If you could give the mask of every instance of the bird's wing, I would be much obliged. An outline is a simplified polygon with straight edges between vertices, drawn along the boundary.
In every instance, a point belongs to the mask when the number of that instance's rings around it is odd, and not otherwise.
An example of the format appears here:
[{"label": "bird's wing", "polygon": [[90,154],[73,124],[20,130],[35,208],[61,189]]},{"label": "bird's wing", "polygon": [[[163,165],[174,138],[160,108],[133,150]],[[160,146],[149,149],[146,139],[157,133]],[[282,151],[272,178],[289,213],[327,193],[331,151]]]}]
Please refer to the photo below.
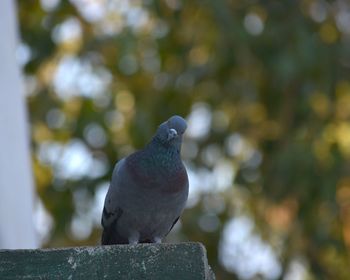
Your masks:
[{"label": "bird's wing", "polygon": [[102,245],[115,244],[125,244],[129,241],[120,236],[116,230],[116,226],[119,220],[123,213],[123,211],[120,206],[118,202],[117,195],[119,191],[120,186],[118,184],[118,177],[122,176],[120,170],[124,166],[125,159],[121,159],[116,165],[113,171],[112,179],[105,200],[101,222],[103,228],[102,241]]},{"label": "bird's wing", "polygon": [[180,216],[178,216],[174,221],[172,225],[169,230],[165,236],[167,236],[170,232],[177,222],[179,220]]},{"label": "bird's wing", "polygon": [[[104,229],[103,230],[101,243],[102,245],[121,244],[128,244],[128,240],[123,237],[119,235],[118,231],[116,229],[116,225],[119,219],[123,213],[123,210],[119,207],[116,212],[112,213],[107,213],[104,207],[103,213],[102,224]],[[112,216],[113,219],[111,224],[107,226],[103,225],[104,216],[108,217],[109,218]]]}]

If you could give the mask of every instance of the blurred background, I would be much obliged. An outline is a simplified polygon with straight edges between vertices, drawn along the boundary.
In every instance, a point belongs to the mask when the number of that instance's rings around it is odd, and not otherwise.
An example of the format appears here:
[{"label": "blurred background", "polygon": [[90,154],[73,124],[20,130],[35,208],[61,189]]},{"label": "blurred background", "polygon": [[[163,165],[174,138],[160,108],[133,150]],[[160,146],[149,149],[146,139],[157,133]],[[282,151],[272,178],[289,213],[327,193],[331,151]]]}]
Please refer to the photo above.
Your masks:
[{"label": "blurred background", "polygon": [[20,43],[16,50],[17,60],[24,73],[24,88],[30,121],[32,165],[37,196],[34,207],[34,225],[42,247],[97,245],[101,234],[100,220],[103,202],[114,165],[119,159],[144,146],[152,136],[159,124],[175,113],[185,117],[189,125],[183,145],[182,156],[188,170],[190,182],[189,202],[181,220],[167,238],[168,242],[198,241],[206,245],[209,260],[218,280],[235,279],[349,279],[350,217],[350,2],[343,0],[266,1],[154,0],[19,0],[17,13],[20,31]]}]

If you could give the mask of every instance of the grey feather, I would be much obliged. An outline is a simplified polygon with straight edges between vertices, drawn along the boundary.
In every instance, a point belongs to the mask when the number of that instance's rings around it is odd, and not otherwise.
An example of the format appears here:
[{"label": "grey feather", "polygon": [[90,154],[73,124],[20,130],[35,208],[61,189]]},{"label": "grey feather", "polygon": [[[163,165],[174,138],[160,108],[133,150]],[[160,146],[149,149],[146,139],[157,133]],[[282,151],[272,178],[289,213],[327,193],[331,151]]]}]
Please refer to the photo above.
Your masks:
[{"label": "grey feather", "polygon": [[169,233],[183,211],[188,195],[188,178],[186,170],[182,162],[180,155],[183,134],[187,127],[185,120],[178,116],[174,116],[160,125],[154,137],[144,149],[134,153],[119,161],[114,168],[111,182],[105,200],[101,223],[103,227],[102,244],[115,244],[159,242]]}]

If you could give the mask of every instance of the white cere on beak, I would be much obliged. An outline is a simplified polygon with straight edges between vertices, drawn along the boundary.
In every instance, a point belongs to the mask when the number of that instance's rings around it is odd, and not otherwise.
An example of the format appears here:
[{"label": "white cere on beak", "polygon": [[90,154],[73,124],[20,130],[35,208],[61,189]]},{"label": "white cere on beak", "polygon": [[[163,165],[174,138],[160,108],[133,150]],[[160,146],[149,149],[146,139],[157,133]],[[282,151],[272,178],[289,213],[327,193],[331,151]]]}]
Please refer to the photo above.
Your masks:
[{"label": "white cere on beak", "polygon": [[178,134],[176,130],[172,128],[170,130],[169,128],[168,139],[169,140],[175,138]]}]

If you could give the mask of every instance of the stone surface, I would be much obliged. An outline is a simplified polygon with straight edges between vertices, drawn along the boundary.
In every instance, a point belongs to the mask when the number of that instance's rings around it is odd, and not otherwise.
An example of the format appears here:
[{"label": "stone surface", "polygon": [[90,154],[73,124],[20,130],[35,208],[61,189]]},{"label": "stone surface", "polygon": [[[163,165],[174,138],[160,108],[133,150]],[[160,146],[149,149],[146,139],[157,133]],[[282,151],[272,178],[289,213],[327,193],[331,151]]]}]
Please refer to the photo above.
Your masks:
[{"label": "stone surface", "polygon": [[82,279],[86,280],[91,279],[131,279],[135,280],[140,279],[165,280],[169,279],[194,280],[209,280],[214,279],[207,262],[206,251],[203,245],[199,243],[180,243],[178,244],[150,244],[128,245],[119,245],[88,247],[80,247],[56,249],[18,250],[0,250],[0,279]]}]

